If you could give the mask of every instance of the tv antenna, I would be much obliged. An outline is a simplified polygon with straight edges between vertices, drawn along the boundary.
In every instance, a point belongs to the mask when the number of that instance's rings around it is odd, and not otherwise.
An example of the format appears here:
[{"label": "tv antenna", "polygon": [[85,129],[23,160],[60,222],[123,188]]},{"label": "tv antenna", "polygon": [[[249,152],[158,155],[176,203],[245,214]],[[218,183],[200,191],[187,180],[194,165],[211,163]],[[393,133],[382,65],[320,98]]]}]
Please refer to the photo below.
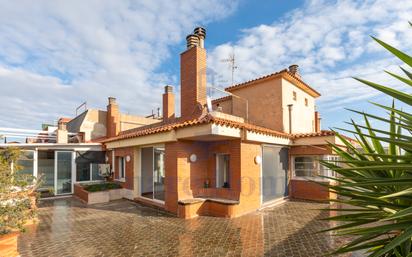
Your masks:
[{"label": "tv antenna", "polygon": [[229,57],[220,61],[229,63],[229,67],[231,70],[231,85],[235,84],[234,83],[234,73],[237,68],[238,70],[238,66],[236,65],[234,49],[233,49],[231,54],[229,54]]}]

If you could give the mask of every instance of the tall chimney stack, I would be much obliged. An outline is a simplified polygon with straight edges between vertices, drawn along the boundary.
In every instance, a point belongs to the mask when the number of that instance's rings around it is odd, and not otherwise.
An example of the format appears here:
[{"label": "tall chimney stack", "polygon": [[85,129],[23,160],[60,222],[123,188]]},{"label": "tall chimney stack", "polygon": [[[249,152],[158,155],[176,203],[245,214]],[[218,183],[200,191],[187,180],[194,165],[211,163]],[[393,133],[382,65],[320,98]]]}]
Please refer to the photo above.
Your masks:
[{"label": "tall chimney stack", "polygon": [[68,143],[68,134],[66,122],[65,123],[64,119],[59,119],[58,123],[58,127],[56,135],[56,143]]},{"label": "tall chimney stack", "polygon": [[289,72],[294,76],[298,78],[301,78],[301,76],[299,72],[299,66],[296,64],[292,64],[294,65],[290,65],[289,68]]},{"label": "tall chimney stack", "polygon": [[203,108],[206,104],[206,51],[204,47],[204,40],[206,36],[206,32],[204,28],[199,27],[194,30],[194,34],[187,36],[187,50],[181,54],[181,117],[184,119],[190,119],[200,115],[202,112]]},{"label": "tall chimney stack", "polygon": [[107,137],[113,137],[117,136],[120,132],[120,118],[119,107],[116,101],[116,98],[112,97],[108,98],[107,112],[106,133]]},{"label": "tall chimney stack", "polygon": [[318,111],[315,111],[315,132],[320,132],[321,130],[321,119],[320,115]]},{"label": "tall chimney stack", "polygon": [[173,87],[168,85],[166,86],[165,87],[165,92],[163,95],[163,121],[166,121],[175,117],[175,98],[173,92]]}]

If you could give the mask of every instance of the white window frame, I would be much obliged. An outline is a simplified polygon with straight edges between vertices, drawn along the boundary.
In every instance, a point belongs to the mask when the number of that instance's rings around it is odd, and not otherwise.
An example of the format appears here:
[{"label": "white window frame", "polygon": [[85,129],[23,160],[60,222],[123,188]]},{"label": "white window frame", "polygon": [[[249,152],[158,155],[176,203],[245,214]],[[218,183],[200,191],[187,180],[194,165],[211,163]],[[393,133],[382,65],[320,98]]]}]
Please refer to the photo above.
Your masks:
[{"label": "white window frame", "polygon": [[217,153],[215,159],[216,157],[216,188],[223,188],[224,182],[225,181],[219,181],[219,156],[229,156],[229,166],[227,172],[227,177],[226,179],[228,184],[229,182],[229,187],[227,188],[231,188],[232,185],[230,183],[230,154],[224,153]]},{"label": "white window frame", "polygon": [[330,177],[334,177],[337,175],[333,171],[325,167],[322,167],[318,160],[337,161],[339,160],[339,156],[335,155],[297,155],[292,157],[292,171],[293,179],[302,180],[312,180],[325,181],[329,181],[330,179],[318,177],[319,176],[296,176],[296,172],[295,159],[301,157],[309,157],[314,158],[315,164],[315,168],[314,170],[318,172],[319,175],[322,175]]},{"label": "white window frame", "polygon": [[[76,183],[81,183],[79,184],[83,183],[98,182],[104,181],[104,179],[97,180],[93,180],[93,164],[99,164],[97,163],[90,163],[89,166],[90,173],[89,174],[89,180],[87,180],[79,181],[77,175],[77,166],[76,166],[75,171],[76,175],[75,173],[76,180],[75,178]],[[78,153],[76,150],[75,155],[77,159],[77,155]]]},{"label": "white window frame", "polygon": [[119,166],[118,173],[118,180],[123,182],[125,181],[126,173],[126,157],[120,156],[118,158],[118,168]]}]

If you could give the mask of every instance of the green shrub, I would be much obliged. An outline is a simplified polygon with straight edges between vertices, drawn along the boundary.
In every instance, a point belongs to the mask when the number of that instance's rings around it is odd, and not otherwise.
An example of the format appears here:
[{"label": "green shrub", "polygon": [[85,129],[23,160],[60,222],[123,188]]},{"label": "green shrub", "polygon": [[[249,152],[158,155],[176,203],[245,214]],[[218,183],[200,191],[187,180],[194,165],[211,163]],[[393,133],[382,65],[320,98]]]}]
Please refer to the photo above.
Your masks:
[{"label": "green shrub", "polygon": [[17,161],[21,153],[17,148],[7,148],[5,149],[0,149],[0,234],[4,234],[17,229],[21,231],[24,230],[24,224],[35,216],[36,212],[35,203],[36,194],[35,191],[40,184],[40,180],[28,175],[24,175],[18,172],[20,168],[17,164]]},{"label": "green shrub", "polygon": [[83,187],[86,191],[90,192],[94,192],[105,191],[112,189],[118,189],[122,187],[119,184],[115,183],[101,183],[97,184],[86,185]]}]

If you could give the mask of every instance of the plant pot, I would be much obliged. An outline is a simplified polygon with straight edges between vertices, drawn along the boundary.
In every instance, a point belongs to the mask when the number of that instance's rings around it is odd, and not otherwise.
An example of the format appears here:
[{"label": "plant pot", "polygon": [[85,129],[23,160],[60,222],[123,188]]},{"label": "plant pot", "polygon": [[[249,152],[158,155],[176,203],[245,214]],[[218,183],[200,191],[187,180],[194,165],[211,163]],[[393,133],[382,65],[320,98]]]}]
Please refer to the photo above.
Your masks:
[{"label": "plant pot", "polygon": [[4,235],[0,235],[0,256],[4,256],[13,257],[20,256],[17,245],[18,239],[20,232],[13,232]]}]

